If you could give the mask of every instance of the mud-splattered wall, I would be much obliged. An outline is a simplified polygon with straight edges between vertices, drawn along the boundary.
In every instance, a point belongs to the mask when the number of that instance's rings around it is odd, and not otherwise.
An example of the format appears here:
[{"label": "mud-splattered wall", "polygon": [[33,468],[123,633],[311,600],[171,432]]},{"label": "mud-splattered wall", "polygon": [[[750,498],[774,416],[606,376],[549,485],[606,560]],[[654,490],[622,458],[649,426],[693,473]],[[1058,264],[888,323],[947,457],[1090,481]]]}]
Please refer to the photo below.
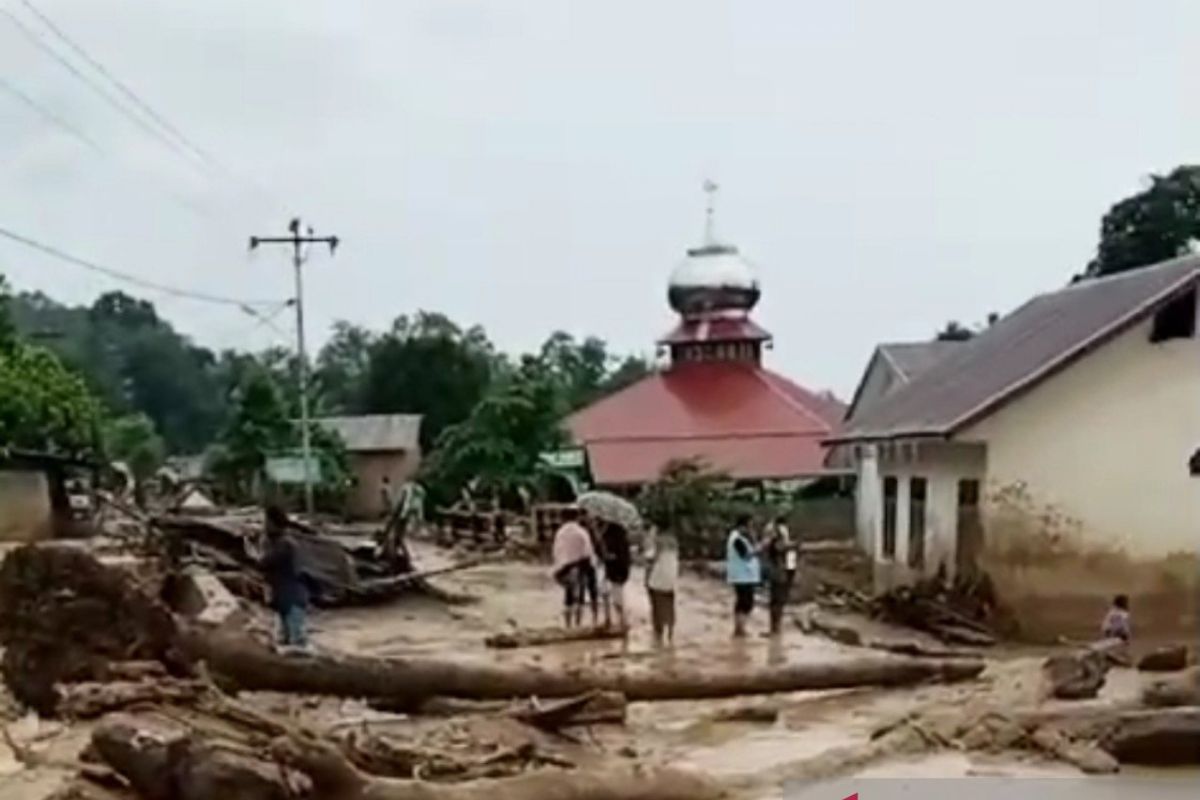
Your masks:
[{"label": "mud-splattered wall", "polygon": [[1089,536],[1081,522],[1060,509],[1040,502],[1023,483],[991,487],[987,499],[985,548],[980,563],[992,579],[1000,599],[1015,615],[1022,637],[1035,641],[1053,641],[1062,636],[1081,639],[1095,638],[1108,603],[1118,592],[1131,596],[1136,637],[1142,641],[1189,639],[1200,644],[1200,555],[1195,548],[1162,555],[1147,555]]}]

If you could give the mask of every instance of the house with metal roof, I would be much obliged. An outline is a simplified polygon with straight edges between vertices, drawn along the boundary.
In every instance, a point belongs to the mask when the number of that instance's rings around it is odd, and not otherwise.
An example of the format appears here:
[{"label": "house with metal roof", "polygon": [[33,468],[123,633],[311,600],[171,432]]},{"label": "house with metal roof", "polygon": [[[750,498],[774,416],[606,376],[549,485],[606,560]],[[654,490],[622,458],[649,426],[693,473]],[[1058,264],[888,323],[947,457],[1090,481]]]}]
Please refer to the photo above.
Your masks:
[{"label": "house with metal roof", "polygon": [[318,424],[339,436],[347,452],[350,469],[354,477],[354,485],[348,498],[347,512],[352,516],[363,518],[379,518],[387,512],[384,485],[389,485],[396,491],[417,472],[421,461],[420,431],[421,415],[395,414],[373,415],[324,417],[317,420]]},{"label": "house with metal roof", "polygon": [[666,367],[572,415],[565,423],[574,441],[584,449],[590,473],[597,486],[626,487],[654,482],[671,461],[698,459],[712,469],[740,481],[797,481],[828,475],[824,440],[838,432],[845,406],[831,395],[811,391],[762,365],[762,354],[772,336],[749,317],[760,296],[760,288],[754,270],[734,246],[718,242],[712,229],[712,202],[704,245],[690,249],[669,277],[668,303],[679,316],[678,325],[658,342],[670,357]]},{"label": "house with metal roof", "polygon": [[[875,558],[877,584],[892,585],[930,576],[1011,567],[1027,579],[1069,552],[1097,563],[1152,564],[1177,553],[1200,554],[1200,486],[1188,464],[1200,440],[1200,343],[1196,330],[1200,258],[1190,256],[1114,276],[1080,281],[1065,288],[1036,296],[970,340],[923,350],[883,346],[873,356],[843,430],[829,441],[856,466],[859,539]],[[895,353],[915,354],[920,366],[907,368]],[[1019,552],[1027,563],[1019,570],[1010,562]],[[1112,590],[1133,593],[1134,587],[1113,584]],[[1047,572],[1042,578],[1051,583],[1063,580]]]}]

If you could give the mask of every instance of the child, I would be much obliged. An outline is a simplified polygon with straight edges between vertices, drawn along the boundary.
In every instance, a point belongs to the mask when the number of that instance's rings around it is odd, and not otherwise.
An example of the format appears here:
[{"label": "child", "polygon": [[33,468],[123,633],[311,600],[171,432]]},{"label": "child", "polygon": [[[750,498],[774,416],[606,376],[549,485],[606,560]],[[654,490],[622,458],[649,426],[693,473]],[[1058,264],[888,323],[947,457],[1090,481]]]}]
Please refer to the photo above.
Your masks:
[{"label": "child", "polygon": [[1113,600],[1112,605],[1103,619],[1101,634],[1103,639],[1119,639],[1128,643],[1132,637],[1131,618],[1129,610],[1129,597],[1124,594],[1118,594]]}]

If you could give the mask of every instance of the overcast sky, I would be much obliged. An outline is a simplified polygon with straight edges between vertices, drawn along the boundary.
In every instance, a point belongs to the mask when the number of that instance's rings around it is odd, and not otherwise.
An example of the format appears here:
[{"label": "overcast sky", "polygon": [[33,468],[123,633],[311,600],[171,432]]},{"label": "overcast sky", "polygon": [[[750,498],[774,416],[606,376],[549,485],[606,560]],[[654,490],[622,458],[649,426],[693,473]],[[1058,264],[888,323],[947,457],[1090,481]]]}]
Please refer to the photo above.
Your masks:
[{"label": "overcast sky", "polygon": [[[768,364],[803,384],[850,394],[874,343],[927,337],[950,317],[973,323],[1067,280],[1092,255],[1101,214],[1113,201],[1142,187],[1145,174],[1200,159],[1200,3],[1055,1],[1051,2],[697,0],[33,0],[37,6],[229,171],[192,167],[120,115],[36,47],[0,12],[0,76],[96,141],[98,153],[29,110],[0,86],[0,224],[120,269],[178,285],[251,298],[285,298],[291,279],[283,253],[246,255],[248,234],[282,232],[289,214],[301,214],[345,243],[334,259],[315,253],[307,273],[310,329],[319,342],[336,318],[384,328],[395,315],[424,307],[482,326],[505,350],[532,349],[554,329],[602,336],[620,350],[648,352],[673,321],[664,298],[667,274],[702,234],[704,177],[722,184],[717,228],[757,265],[764,292],[756,318],[777,337]],[[238,311],[144,293],[179,327],[207,346],[261,347],[283,337]],[[0,241],[0,268],[15,286],[82,303],[117,284]],[[0,0],[0,5],[63,50],[19,0]]]}]

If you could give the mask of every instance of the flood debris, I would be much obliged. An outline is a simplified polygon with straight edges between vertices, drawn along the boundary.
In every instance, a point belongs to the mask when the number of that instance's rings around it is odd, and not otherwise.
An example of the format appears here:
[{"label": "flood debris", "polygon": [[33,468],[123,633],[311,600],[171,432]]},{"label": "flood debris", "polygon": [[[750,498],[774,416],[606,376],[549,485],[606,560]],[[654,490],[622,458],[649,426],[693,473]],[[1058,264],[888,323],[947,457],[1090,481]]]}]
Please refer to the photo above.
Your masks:
[{"label": "flood debris", "polygon": [[559,627],[535,629],[518,629],[489,635],[485,640],[486,646],[496,649],[513,649],[583,641],[619,640],[627,637],[628,629],[614,626],[595,626],[591,627],[563,628]]},{"label": "flood debris", "polygon": [[1189,652],[1186,645],[1176,644],[1159,647],[1144,655],[1137,661],[1137,670],[1145,672],[1171,672],[1183,670],[1188,666]]},{"label": "flood debris", "polygon": [[[267,747],[234,747],[185,729],[151,725],[135,718],[110,719],[97,728],[93,736],[94,750],[146,800],[206,800],[220,796],[267,800],[299,797],[348,800],[566,800],[659,800],[720,798],[724,790],[698,775],[673,769],[634,766],[570,770],[535,770],[508,777],[475,779],[445,784],[425,780],[401,779],[381,773],[410,773],[421,770],[412,757],[430,769],[457,769],[462,766],[453,756],[382,744],[380,740],[354,744],[352,753],[336,742],[293,731],[272,740]],[[490,757],[493,765],[521,755],[514,752],[499,752]]]},{"label": "flood debris", "polygon": [[1142,691],[1142,701],[1147,706],[1158,707],[1200,706],[1200,666],[1193,666],[1173,676],[1148,683]]},{"label": "flood debris", "polygon": [[[302,521],[292,520],[292,535],[300,565],[315,605],[329,608],[370,605],[388,602],[407,594],[419,594],[458,603],[466,598],[448,596],[431,585],[428,578],[478,566],[488,559],[474,558],[446,567],[420,572],[403,541],[397,542],[391,558],[382,558],[375,537],[334,536]],[[258,569],[259,550],[262,530],[260,514],[254,512],[219,516],[166,514],[153,517],[150,524],[164,536],[166,549],[177,564],[198,564],[210,570],[241,596],[261,602],[266,594]]]},{"label": "flood debris", "polygon": [[1105,683],[1110,666],[1128,663],[1128,646],[1123,640],[1109,639],[1096,642],[1069,652],[1055,654],[1047,658],[1042,667],[1044,675],[1048,683],[1048,693],[1055,698],[1070,700],[1095,698]]}]

